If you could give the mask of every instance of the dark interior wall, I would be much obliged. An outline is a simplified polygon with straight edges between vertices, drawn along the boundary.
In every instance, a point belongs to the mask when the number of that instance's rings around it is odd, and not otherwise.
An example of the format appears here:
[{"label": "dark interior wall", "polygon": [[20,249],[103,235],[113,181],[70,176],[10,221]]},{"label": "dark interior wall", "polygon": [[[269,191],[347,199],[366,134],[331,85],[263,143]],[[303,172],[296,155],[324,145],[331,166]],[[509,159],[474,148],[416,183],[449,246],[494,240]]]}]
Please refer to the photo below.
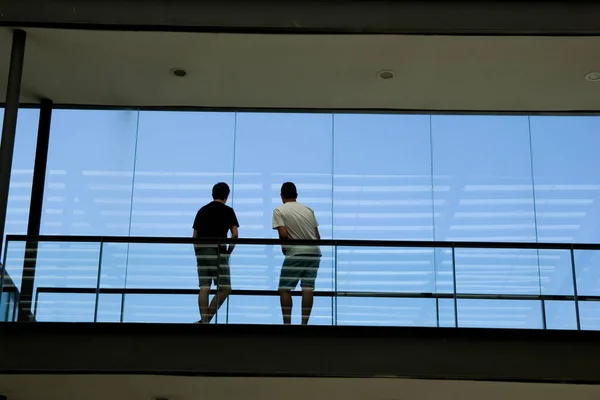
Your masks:
[{"label": "dark interior wall", "polygon": [[[0,323],[0,340],[5,343],[0,360],[0,373],[141,373],[228,376],[321,376],[354,377],[395,376],[399,377],[542,382],[600,383],[598,332],[424,328],[377,328],[373,327],[238,325],[107,324]],[[281,354],[293,354],[291,363]]]}]

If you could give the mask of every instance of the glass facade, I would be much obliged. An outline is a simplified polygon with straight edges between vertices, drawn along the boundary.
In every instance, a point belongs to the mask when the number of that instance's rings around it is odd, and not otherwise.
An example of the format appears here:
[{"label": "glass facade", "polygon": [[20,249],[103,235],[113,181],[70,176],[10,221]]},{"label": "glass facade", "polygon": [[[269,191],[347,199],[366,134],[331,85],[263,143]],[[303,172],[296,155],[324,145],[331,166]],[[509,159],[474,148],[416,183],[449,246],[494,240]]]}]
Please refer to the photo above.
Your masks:
[{"label": "glass facade", "polygon": [[[38,125],[39,110],[35,109],[21,109],[18,114],[17,127],[15,141],[11,175],[5,230],[5,234],[25,234],[27,230],[30,202]],[[0,121],[4,119],[4,110],[0,108]]]},{"label": "glass facade", "polygon": [[[212,184],[225,180],[233,189],[228,202],[237,211],[241,238],[275,238],[270,222],[273,208],[280,204],[279,189],[284,181],[294,181],[299,188],[299,200],[314,209],[323,239],[586,243],[600,243],[600,160],[595,153],[600,146],[600,118],[588,116],[505,116],[291,113],[54,110],[51,130],[41,235],[155,236],[190,237],[193,219],[198,208],[210,201]],[[325,291],[376,293],[428,293],[518,296],[523,295],[574,296],[570,250],[566,250],[410,248],[326,247],[315,289]],[[195,261],[189,245],[40,243],[35,288],[95,288],[98,282],[103,289],[197,289]],[[312,323],[417,326],[456,326],[453,299],[362,297],[316,298]],[[577,316],[574,301],[555,301],[463,298],[456,301],[458,326],[575,329]],[[191,322],[198,315],[194,295],[102,294],[98,300],[97,318],[102,321]],[[282,256],[277,246],[239,245],[231,259],[233,289],[276,290]],[[37,127],[37,109],[20,113],[13,177],[21,170],[30,180],[11,184],[8,233],[25,233],[28,206],[15,206],[29,197],[35,140],[26,124]],[[88,294],[46,293],[42,289],[36,306],[39,320],[88,320],[95,307]],[[228,323],[280,323],[277,297],[233,295],[226,304]],[[600,296],[600,251],[574,251],[577,285],[581,296]],[[600,329],[600,303],[590,302],[578,308],[582,329]],[[14,261],[23,255],[14,243]],[[18,281],[19,269],[7,271]]]},{"label": "glass facade", "polygon": [[[39,109],[20,109],[18,115],[10,181],[8,202],[7,207],[4,234],[0,254],[0,268],[4,263],[6,251],[5,238],[8,234],[27,234],[32,186],[34,164],[39,115]],[[10,304],[13,294],[2,292],[0,296],[0,320],[12,311]],[[21,284],[21,274],[15,277],[14,286]],[[4,117],[4,109],[0,108],[0,122]],[[24,251],[24,245],[18,244],[12,248],[20,247]]]}]

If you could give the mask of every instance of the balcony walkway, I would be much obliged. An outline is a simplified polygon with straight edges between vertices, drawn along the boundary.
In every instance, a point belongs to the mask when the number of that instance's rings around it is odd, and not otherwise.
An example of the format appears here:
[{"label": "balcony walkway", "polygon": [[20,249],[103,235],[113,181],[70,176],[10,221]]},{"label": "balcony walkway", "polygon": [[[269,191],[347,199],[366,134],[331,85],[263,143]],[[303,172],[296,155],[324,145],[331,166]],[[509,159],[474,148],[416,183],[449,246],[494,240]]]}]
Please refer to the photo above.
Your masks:
[{"label": "balcony walkway", "polygon": [[[215,245],[214,240],[185,238],[56,236],[8,236],[3,284],[2,311],[6,322],[0,323],[0,338],[5,344],[0,361],[0,373],[109,373],[231,376],[390,377],[545,382],[600,383],[600,333],[579,314],[600,301],[593,286],[586,285],[586,271],[594,266],[599,244],[512,243],[466,243],[327,240],[294,244],[317,244],[326,250],[318,278],[315,304],[324,303],[311,321],[322,326],[279,326],[276,279],[282,241],[270,239],[241,239],[236,241],[237,262],[244,267],[233,274],[235,304],[226,307],[217,325],[193,325],[194,306],[186,308],[186,302],[195,302],[195,275],[191,244]],[[519,312],[520,329],[490,329],[462,328],[473,325],[473,318],[488,320],[488,328],[512,327]],[[484,266],[483,272],[493,270],[495,279],[483,273],[485,286],[473,281],[468,268]],[[252,299],[263,305],[260,311],[272,317],[262,325],[256,323],[260,315]],[[157,308],[164,312],[149,321],[138,318]],[[552,330],[557,319],[571,321],[563,330]],[[567,305],[573,312],[550,310],[555,304]],[[356,321],[356,306],[371,319]],[[365,278],[365,272],[380,272],[378,279]],[[349,290],[366,282],[368,291]],[[343,305],[346,298],[357,299],[355,306]],[[381,299],[399,302],[395,307],[380,303]],[[418,306],[405,304],[416,299],[428,302]],[[133,302],[142,314],[126,311]],[[133,323],[129,322],[177,322],[179,317],[188,323]],[[408,277],[389,282],[399,271]],[[112,314],[102,311],[108,305],[117,307]],[[233,320],[236,313],[245,311],[243,320]],[[107,295],[119,300],[114,304],[105,302]],[[171,317],[183,308],[190,312]],[[163,287],[181,281],[180,287]],[[483,300],[485,307],[472,309]],[[165,270],[166,258],[172,265]],[[391,326],[352,326],[348,325],[387,325]],[[538,283],[531,288],[531,277]],[[442,301],[452,306],[445,310]],[[539,264],[551,262],[552,268]]]},{"label": "balcony walkway", "polygon": [[202,375],[208,376],[381,377],[575,383],[600,383],[600,335],[596,332],[428,328],[338,327],[249,325],[105,324],[2,323],[0,327],[0,340],[11,345],[4,346],[0,363],[0,373],[108,373]]}]

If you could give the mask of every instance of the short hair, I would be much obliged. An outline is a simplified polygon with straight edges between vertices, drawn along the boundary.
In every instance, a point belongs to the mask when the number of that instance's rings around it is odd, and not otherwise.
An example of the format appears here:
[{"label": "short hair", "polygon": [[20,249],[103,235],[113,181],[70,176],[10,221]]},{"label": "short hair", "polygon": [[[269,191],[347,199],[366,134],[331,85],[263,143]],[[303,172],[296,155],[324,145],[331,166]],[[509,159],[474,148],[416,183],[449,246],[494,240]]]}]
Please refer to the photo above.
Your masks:
[{"label": "short hair", "polygon": [[212,192],[212,196],[214,200],[224,200],[228,197],[230,193],[230,189],[228,185],[224,182],[219,182],[213,186]]},{"label": "short hair", "polygon": [[298,195],[297,193],[297,189],[294,183],[290,182],[286,182],[282,185],[281,190],[281,196],[286,199],[296,199]]}]

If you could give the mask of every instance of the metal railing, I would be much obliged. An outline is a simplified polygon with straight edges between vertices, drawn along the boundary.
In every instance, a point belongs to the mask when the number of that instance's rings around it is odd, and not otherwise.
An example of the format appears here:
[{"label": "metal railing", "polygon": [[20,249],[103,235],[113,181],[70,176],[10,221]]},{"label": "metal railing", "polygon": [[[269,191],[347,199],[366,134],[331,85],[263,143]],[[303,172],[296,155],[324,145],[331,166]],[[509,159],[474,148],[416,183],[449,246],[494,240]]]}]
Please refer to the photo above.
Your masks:
[{"label": "metal railing", "polygon": [[[576,322],[574,329],[581,329],[580,302],[600,302],[600,293],[578,293],[576,263],[576,252],[600,251],[600,244],[528,243],[418,241],[344,240],[296,241],[283,241],[276,239],[211,239],[163,237],[77,236],[40,236],[8,235],[1,286],[2,293],[13,293],[15,305],[12,309],[28,316],[22,320],[35,320],[39,312],[40,296],[51,294],[70,295],[94,295],[94,306],[93,321],[98,321],[100,297],[104,295],[121,295],[120,323],[124,321],[123,312],[126,295],[151,295],[155,296],[182,295],[192,296],[199,292],[193,285],[183,288],[155,287],[132,287],[127,282],[127,264],[131,262],[128,258],[125,263],[125,281],[118,287],[108,287],[102,284],[103,256],[108,245],[127,245],[127,258],[132,245],[194,245],[218,246],[232,243],[241,246],[317,245],[323,248],[330,248],[331,278],[327,290],[317,287],[314,297],[331,299],[331,324],[338,324],[338,299],[343,298],[384,299],[430,299],[435,302],[436,326],[440,326],[440,301],[450,301],[453,316],[450,326],[460,327],[459,318],[459,300],[500,300],[535,301],[539,302],[542,322],[540,328],[547,328],[546,313],[547,302],[573,302]],[[444,250],[451,268],[445,274],[451,282],[451,290],[438,290],[434,282],[432,290],[350,290],[338,287],[342,275],[348,272],[338,265],[340,249],[361,249],[374,248],[374,257],[378,256],[377,250],[430,249],[434,251],[431,275],[435,281],[438,274],[435,251]],[[457,271],[457,251],[482,250],[492,253],[501,250],[521,251],[529,250],[537,254],[537,264],[539,280],[539,291],[511,289],[512,292],[494,293],[477,290],[471,292],[461,289],[460,277]],[[39,244],[98,244],[98,259],[95,284],[84,287],[62,286],[63,282],[55,282],[51,285],[35,285],[38,248]],[[560,251],[569,264],[568,269],[564,267],[565,282],[571,281],[570,288],[548,293],[543,290],[540,261],[540,251]],[[231,296],[254,296],[269,297],[278,296],[277,287],[244,289],[236,288],[234,279]],[[24,244],[23,257],[7,264],[7,256],[10,252],[10,245],[16,243]],[[22,263],[20,281],[32,283],[27,287],[19,288],[10,278],[11,269],[18,272],[18,262]],[[360,273],[378,273],[377,266],[371,266]],[[224,321],[229,323],[229,302],[227,302]],[[401,273],[403,266],[395,266],[391,273]],[[281,264],[272,257],[266,264]],[[509,276],[510,266],[502,274]],[[407,257],[402,255],[387,256],[392,258]]]}]

